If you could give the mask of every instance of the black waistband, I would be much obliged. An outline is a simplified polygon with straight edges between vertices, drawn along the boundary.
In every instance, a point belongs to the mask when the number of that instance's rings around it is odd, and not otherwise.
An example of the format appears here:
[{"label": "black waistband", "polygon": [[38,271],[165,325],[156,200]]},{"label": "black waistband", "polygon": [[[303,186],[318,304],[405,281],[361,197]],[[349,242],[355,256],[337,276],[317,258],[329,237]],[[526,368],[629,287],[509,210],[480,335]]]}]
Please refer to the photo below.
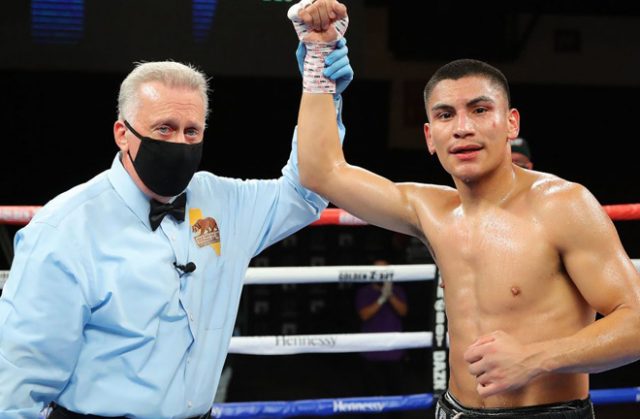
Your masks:
[{"label": "black waistband", "polygon": [[[436,409],[437,413],[436,418],[507,418],[538,418],[551,419],[555,418],[562,419],[591,419],[595,418],[592,404],[590,398],[582,400],[574,400],[566,402],[513,408],[493,408],[479,409],[466,407],[462,405],[447,391],[438,401]],[[443,413],[438,415],[439,411]]]},{"label": "black waistband", "polygon": [[[47,419],[130,419],[124,416],[110,417],[97,415],[87,414],[82,414],[71,411],[55,403],[51,403],[50,406],[52,410]],[[201,415],[193,416],[186,419],[211,419],[211,410]]]}]

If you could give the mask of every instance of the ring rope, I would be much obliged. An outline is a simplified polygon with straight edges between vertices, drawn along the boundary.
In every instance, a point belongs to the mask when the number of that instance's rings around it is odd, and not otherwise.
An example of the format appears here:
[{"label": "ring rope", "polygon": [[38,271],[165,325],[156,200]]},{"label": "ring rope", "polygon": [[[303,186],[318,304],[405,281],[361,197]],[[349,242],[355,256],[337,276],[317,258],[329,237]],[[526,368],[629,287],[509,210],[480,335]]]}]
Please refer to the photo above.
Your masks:
[{"label": "ring rope", "polygon": [[615,221],[634,220],[640,219],[640,204],[619,204],[615,205],[607,205],[603,206],[608,215]]},{"label": "ring rope", "polygon": [[249,268],[245,277],[245,284],[287,284],[353,282],[412,281],[432,280],[435,275],[435,264],[414,264],[412,265],[386,265],[382,266],[372,265],[358,265],[299,267],[271,267]]},{"label": "ring rope", "polygon": [[[310,225],[316,226],[329,225],[339,225],[352,226],[367,225],[368,223],[360,219],[340,208],[327,208],[322,213],[320,219]],[[603,208],[613,221],[636,220],[640,219],[640,203],[628,204],[604,205]]]},{"label": "ring rope", "polygon": [[[23,225],[27,224],[42,206],[0,206],[0,224]],[[350,226],[367,225],[368,223],[341,209],[337,208],[327,208],[321,214],[320,219],[313,223],[314,226],[331,225],[341,225]],[[627,204],[605,205],[603,207],[612,220],[616,221],[631,220],[636,220],[640,219],[640,202],[633,204]]]},{"label": "ring rope", "polygon": [[[413,265],[389,265],[383,266],[369,265],[356,265],[305,267],[253,267],[248,269],[245,276],[244,285],[262,285],[320,283],[353,282],[360,283],[390,281],[396,282],[401,281],[415,281],[432,280],[435,274],[435,264],[415,264]],[[0,271],[0,290],[4,285],[10,271]]]},{"label": "ring rope", "polygon": [[342,353],[372,351],[384,351],[396,349],[403,349],[426,348],[431,347],[433,336],[432,332],[396,332],[374,333],[340,334],[294,335],[260,336],[251,336],[247,337],[237,336],[232,337],[229,348],[229,353],[256,355],[286,355],[306,353]]},{"label": "ring rope", "polygon": [[26,225],[33,217],[36,213],[42,206],[0,206],[0,224],[19,225]]},{"label": "ring rope", "polygon": [[385,411],[394,411],[428,409],[433,403],[433,395],[425,393],[401,396],[364,397],[352,398],[318,399],[291,401],[245,402],[214,404],[212,408],[212,416],[218,418],[279,418],[299,416],[328,416],[343,413],[379,413]]},{"label": "ring rope", "polygon": [[[214,404],[212,408],[212,416],[220,419],[233,418],[279,418],[299,416],[327,416],[346,413],[376,413],[392,411],[428,409],[433,406],[434,400],[433,395],[429,393],[400,396],[392,396],[324,399],[289,401],[243,402]],[[602,405],[622,403],[640,403],[640,387],[627,388],[595,389],[589,392],[594,405]]]}]

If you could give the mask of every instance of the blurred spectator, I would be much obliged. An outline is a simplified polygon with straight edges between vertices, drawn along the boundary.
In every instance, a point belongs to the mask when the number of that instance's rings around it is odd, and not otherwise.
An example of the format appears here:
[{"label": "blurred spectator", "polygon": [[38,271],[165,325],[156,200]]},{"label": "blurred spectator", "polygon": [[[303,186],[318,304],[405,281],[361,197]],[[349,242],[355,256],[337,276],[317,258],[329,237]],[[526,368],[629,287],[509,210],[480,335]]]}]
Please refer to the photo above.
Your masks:
[{"label": "blurred spectator", "polygon": [[511,141],[512,162],[517,165],[523,168],[528,169],[533,169],[533,164],[531,158],[531,154],[530,149],[528,143],[524,138],[518,137]]}]

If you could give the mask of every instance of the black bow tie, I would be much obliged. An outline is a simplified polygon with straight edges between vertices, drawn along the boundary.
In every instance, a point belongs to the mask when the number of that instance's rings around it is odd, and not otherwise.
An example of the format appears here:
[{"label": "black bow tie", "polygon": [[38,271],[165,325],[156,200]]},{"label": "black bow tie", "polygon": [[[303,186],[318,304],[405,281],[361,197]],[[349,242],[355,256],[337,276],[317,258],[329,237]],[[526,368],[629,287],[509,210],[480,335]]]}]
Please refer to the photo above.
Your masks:
[{"label": "black bow tie", "polygon": [[150,200],[150,208],[149,219],[152,230],[155,231],[160,224],[163,218],[167,215],[171,215],[176,221],[180,222],[184,221],[185,215],[186,193],[182,193],[171,203],[162,203],[154,199]]}]

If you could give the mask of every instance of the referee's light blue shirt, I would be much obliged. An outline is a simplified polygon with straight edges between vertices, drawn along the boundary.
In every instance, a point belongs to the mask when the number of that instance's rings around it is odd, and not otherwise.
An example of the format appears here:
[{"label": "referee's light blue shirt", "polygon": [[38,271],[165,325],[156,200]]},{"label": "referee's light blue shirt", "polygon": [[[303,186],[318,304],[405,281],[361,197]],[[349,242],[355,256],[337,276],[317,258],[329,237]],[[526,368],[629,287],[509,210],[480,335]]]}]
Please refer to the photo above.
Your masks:
[{"label": "referee's light blue shirt", "polygon": [[[250,259],[266,247],[316,220],[327,202],[301,186],[298,179],[295,135],[291,157],[278,180],[242,180],[220,177],[203,171],[196,174],[187,189],[187,215],[182,224],[167,216],[156,231],[152,231],[148,222],[149,200],[133,182],[116,156],[111,169],[51,200],[15,238],[15,257],[0,303],[0,418],[36,418],[48,401],[54,401],[72,411],[107,416],[127,416],[139,418],[182,418],[205,413],[212,405],[236,317],[243,281]],[[216,221],[220,232],[220,256],[211,245],[197,246],[188,215],[195,208]],[[196,263],[196,271],[182,276],[174,264]]]}]

